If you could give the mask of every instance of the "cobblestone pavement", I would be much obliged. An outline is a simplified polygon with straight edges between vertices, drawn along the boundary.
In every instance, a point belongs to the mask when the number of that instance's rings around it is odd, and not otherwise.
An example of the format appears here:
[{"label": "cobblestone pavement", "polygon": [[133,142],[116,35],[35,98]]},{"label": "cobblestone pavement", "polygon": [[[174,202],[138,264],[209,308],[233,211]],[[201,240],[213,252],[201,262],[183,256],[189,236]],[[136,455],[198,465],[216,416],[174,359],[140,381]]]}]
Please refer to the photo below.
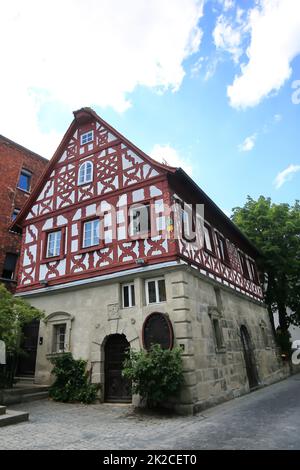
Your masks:
[{"label": "cobblestone pavement", "polygon": [[300,449],[300,373],[286,380],[205,411],[201,414],[191,417],[182,417],[135,412],[130,405],[115,405],[101,404],[89,406],[57,403],[47,400],[42,400],[15,406],[13,408],[30,412],[30,422],[0,428],[0,449]]}]

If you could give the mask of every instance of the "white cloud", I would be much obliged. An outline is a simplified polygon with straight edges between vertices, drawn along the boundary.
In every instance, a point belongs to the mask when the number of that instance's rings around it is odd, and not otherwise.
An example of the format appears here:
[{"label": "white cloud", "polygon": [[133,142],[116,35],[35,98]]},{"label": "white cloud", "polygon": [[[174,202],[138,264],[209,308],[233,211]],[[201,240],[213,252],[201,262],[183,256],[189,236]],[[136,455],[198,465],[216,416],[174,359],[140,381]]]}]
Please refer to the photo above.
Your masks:
[{"label": "white cloud", "polygon": [[245,152],[250,151],[254,148],[256,141],[257,137],[257,133],[255,133],[250,136],[246,137],[243,143],[238,146],[239,151],[241,152]]},{"label": "white cloud", "polygon": [[180,167],[187,173],[191,176],[192,174],[192,168],[191,164],[180,155],[177,150],[168,144],[163,145],[155,144],[149,155],[154,159],[162,163],[166,163],[170,166],[176,167]]},{"label": "white cloud", "polygon": [[296,173],[300,171],[300,165],[296,165],[290,164],[286,169],[279,173],[278,174],[275,179],[274,182],[276,189],[279,189],[283,184],[292,179],[295,174]]},{"label": "white cloud", "polygon": [[59,136],[54,133],[45,135],[40,131],[38,113],[42,104],[48,101],[61,103],[71,110],[86,106],[110,106],[121,113],[130,106],[130,93],[139,85],[162,91],[168,90],[177,91],[184,77],[183,60],[199,49],[202,35],[198,23],[203,13],[203,0],[169,0],[71,0],[44,2],[37,0],[12,0],[1,7],[1,20],[0,37],[2,65],[0,83],[0,104],[1,108],[0,125],[1,133],[41,153],[51,154]]},{"label": "white cloud", "polygon": [[232,55],[233,60],[237,63],[240,57],[243,52],[241,45],[242,41],[242,34],[243,26],[234,27],[230,22],[228,18],[221,14],[217,19],[216,25],[214,29],[213,34],[214,43],[217,49],[226,51]]},{"label": "white cloud", "polygon": [[249,12],[250,44],[247,51],[248,63],[241,65],[241,74],[235,77],[233,84],[228,87],[227,92],[231,106],[238,108],[243,108],[257,105],[261,100],[272,92],[278,91],[291,74],[291,62],[300,52],[300,0],[259,0],[256,7]]}]

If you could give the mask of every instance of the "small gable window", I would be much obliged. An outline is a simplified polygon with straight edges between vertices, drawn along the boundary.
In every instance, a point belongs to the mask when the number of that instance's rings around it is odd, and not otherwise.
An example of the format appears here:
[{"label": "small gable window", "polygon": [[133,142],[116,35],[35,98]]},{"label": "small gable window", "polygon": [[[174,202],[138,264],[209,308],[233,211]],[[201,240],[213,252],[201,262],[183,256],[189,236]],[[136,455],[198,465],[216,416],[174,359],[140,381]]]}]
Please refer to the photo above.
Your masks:
[{"label": "small gable window", "polygon": [[83,145],[84,145],[93,141],[94,137],[94,135],[93,130],[88,132],[87,132],[81,135],[80,140],[80,144]]},{"label": "small gable window", "polygon": [[218,242],[219,254],[221,259],[224,263],[229,264],[230,264],[229,256],[228,254],[226,242],[225,238],[222,235],[218,234],[217,235]]},{"label": "small gable window", "polygon": [[61,230],[57,230],[59,231],[54,231],[49,233],[48,235],[47,242],[47,249],[46,256],[47,258],[59,256],[60,255],[61,243]]},{"label": "small gable window", "polygon": [[87,161],[83,163],[82,163],[79,168],[78,179],[78,184],[80,185],[92,182],[93,178],[93,164],[91,161]]},{"label": "small gable window", "polygon": [[129,233],[130,237],[139,237],[144,238],[148,237],[150,230],[151,223],[150,208],[151,207],[147,204],[143,205],[137,206],[132,206],[129,211]]}]

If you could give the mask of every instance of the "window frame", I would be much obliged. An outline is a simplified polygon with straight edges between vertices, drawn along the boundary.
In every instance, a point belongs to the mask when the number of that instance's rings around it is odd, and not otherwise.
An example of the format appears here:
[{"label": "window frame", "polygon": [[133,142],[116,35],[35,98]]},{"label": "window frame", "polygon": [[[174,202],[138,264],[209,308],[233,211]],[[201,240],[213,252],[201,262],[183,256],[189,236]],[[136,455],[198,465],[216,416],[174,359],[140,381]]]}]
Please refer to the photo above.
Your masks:
[{"label": "window frame", "polygon": [[[92,161],[90,160],[86,160],[80,164],[78,168],[78,172],[77,185],[80,186],[87,184],[92,183],[94,178],[94,165]],[[81,172],[81,168],[84,167],[85,167],[84,172],[84,176],[85,178],[87,173],[86,169],[88,163],[89,164],[91,165],[91,178],[88,180],[84,179],[84,181],[80,181]]]},{"label": "window frame", "polygon": [[[18,259],[19,258],[17,253],[7,252],[6,251],[4,259],[2,272],[1,275],[2,279],[4,279],[8,281],[15,281],[16,279],[16,273],[17,269]],[[8,256],[13,256],[14,258],[15,263],[14,265],[14,269],[13,271],[9,270],[6,268],[5,267],[7,263],[6,263]],[[11,277],[6,277],[4,274],[5,271],[8,271],[12,273]]]},{"label": "window frame", "polygon": [[[101,230],[101,224],[103,221],[103,217],[99,217],[94,215],[81,219],[80,227],[79,240],[80,245],[78,248],[78,253],[85,253],[91,251],[95,251],[100,249],[111,244],[112,242],[105,244],[103,226]],[[93,221],[98,219],[99,223],[99,242],[97,245],[93,245],[85,247],[83,246],[84,238],[84,225],[89,222]],[[100,233],[102,229],[103,233]],[[103,236],[102,238],[100,237]]]},{"label": "window frame", "polygon": [[[122,287],[122,308],[132,308],[136,306],[135,295],[135,286],[134,282],[130,282],[132,283],[126,283],[122,284],[121,289]],[[128,297],[129,305],[127,306],[125,306],[125,302],[124,289],[126,287],[128,287]],[[132,289],[133,287],[134,297],[134,304],[132,301]]]},{"label": "window frame", "polygon": [[[46,257],[47,259],[51,259],[55,258],[60,257],[61,253],[62,237],[62,232],[59,228],[58,230],[54,230],[48,233],[47,238],[46,253]],[[53,236],[54,234],[54,253],[53,255],[49,255],[49,248],[51,236]],[[60,234],[59,241],[59,243],[57,243],[58,236],[56,235]],[[57,247],[58,249],[58,254],[57,251]]]},{"label": "window frame", "polygon": [[[52,354],[62,354],[66,352],[67,350],[67,323],[65,322],[59,322],[61,323],[57,323],[53,324],[52,348]],[[60,344],[60,340],[58,340],[58,336],[62,335],[57,330],[62,327],[64,327],[64,347],[62,350],[58,348],[59,344]]]},{"label": "window frame", "polygon": [[[153,205],[151,201],[146,201],[148,202],[140,203],[133,203],[128,209],[128,228],[127,232],[128,240],[132,240],[145,239],[149,238],[151,234],[152,220],[152,214],[151,209]],[[148,230],[133,234],[131,230],[132,230],[133,224],[132,226],[133,216],[132,211],[137,210],[140,208],[147,208],[148,214]]]},{"label": "window frame", "polygon": [[[213,235],[213,230],[211,226],[206,223],[205,222],[203,227],[204,233],[204,250],[209,253],[215,256],[216,254],[216,250],[215,241]],[[212,249],[211,251],[206,245],[205,233],[205,229],[207,229]]]},{"label": "window frame", "polygon": [[[147,279],[145,281],[145,290],[146,304],[148,305],[159,304],[163,303],[167,301],[166,285],[165,278],[163,277],[157,277],[153,278]],[[149,302],[149,291],[148,284],[151,282],[155,282],[155,293],[156,301],[154,302]],[[165,300],[159,300],[159,292],[158,281],[160,281],[163,280],[165,285]]]},{"label": "window frame", "polygon": [[[88,144],[92,142],[94,142],[94,131],[92,128],[91,130],[84,132],[80,135],[80,146],[83,146]],[[87,142],[83,142],[84,137],[90,134],[91,134],[92,134],[92,138],[91,139],[86,141]]]},{"label": "window frame", "polygon": [[[41,263],[43,264],[63,259],[65,256],[65,238],[66,226],[59,226],[61,227],[57,227],[47,230],[43,231],[42,238],[43,247],[42,252],[42,256]],[[50,257],[47,256],[48,246],[48,237],[52,232],[56,232],[57,231],[61,231],[60,250],[60,254],[56,256]]]},{"label": "window frame", "polygon": [[[231,265],[228,251],[227,247],[226,238],[218,232],[216,232],[217,239],[218,245],[219,256],[221,261],[226,265],[230,267],[231,267]],[[223,244],[224,243],[223,248],[224,246],[224,258],[222,251],[220,247],[222,242]]]},{"label": "window frame", "polygon": [[[22,168],[20,172],[18,181],[17,186],[18,189],[27,193],[30,193],[31,188],[32,174],[33,176],[32,172],[24,168]],[[28,178],[28,189],[25,189],[20,186],[20,179],[22,175]]]}]

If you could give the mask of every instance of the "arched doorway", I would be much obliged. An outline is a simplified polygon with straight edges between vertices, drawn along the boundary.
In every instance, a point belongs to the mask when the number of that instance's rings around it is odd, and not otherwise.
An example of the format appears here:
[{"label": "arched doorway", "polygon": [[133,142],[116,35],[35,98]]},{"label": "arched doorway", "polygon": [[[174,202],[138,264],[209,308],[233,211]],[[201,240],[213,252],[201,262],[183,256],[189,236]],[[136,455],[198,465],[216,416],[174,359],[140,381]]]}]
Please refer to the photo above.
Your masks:
[{"label": "arched doorway", "polygon": [[240,329],[242,345],[243,347],[243,352],[245,361],[248,380],[250,389],[252,389],[258,386],[258,377],[252,345],[249,333],[245,325],[242,325]]},{"label": "arched doorway", "polygon": [[132,398],[131,391],[131,385],[129,381],[122,376],[122,370],[126,352],[130,347],[130,346],[124,335],[119,334],[109,335],[106,341],[104,349],[105,359],[105,401],[110,402],[131,402]]}]

